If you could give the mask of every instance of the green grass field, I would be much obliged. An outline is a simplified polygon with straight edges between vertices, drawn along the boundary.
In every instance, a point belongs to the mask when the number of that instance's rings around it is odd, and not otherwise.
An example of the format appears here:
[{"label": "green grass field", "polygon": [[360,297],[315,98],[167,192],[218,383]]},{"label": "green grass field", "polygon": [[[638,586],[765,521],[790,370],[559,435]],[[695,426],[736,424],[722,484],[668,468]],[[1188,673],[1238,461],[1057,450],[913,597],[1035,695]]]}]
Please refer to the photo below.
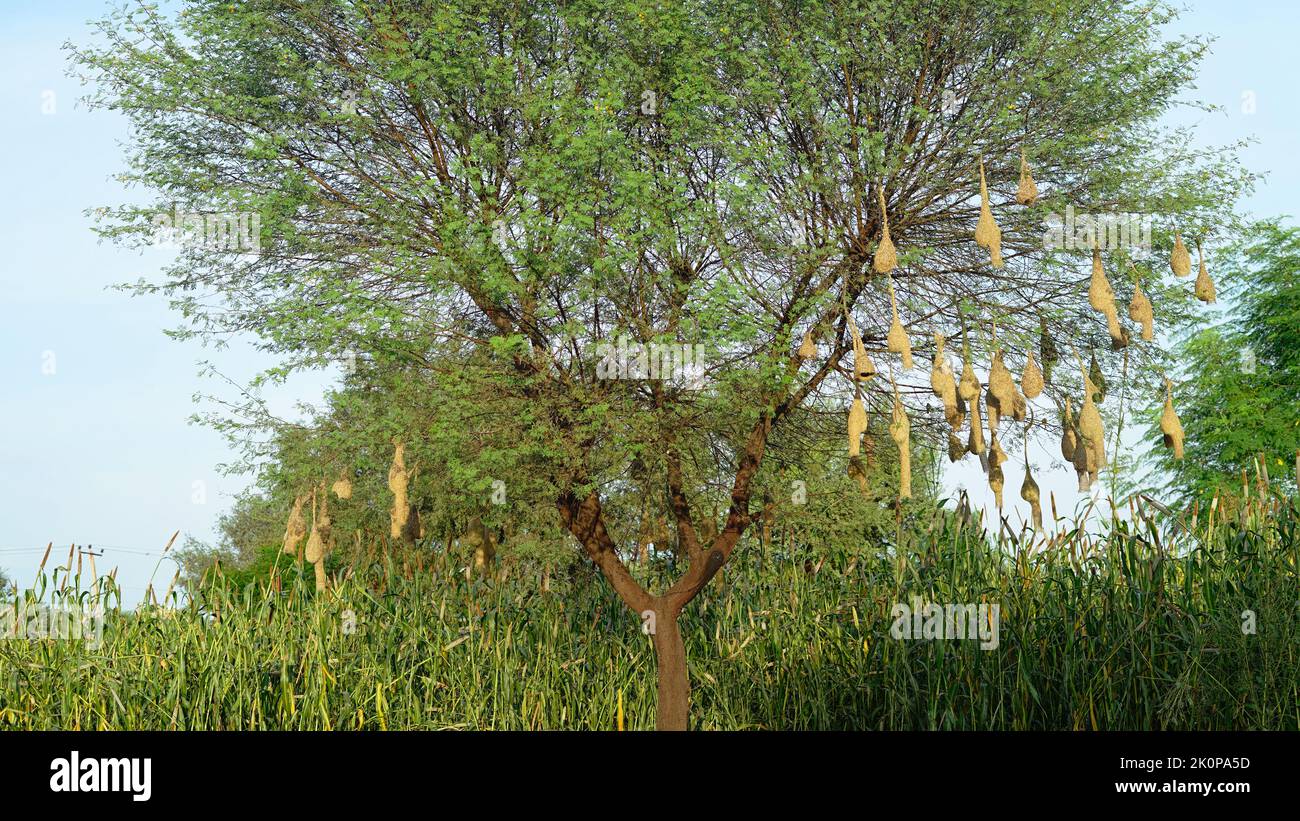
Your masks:
[{"label": "green grass field", "polygon": [[[1221,522],[1206,514],[1185,530],[1112,521],[1099,536],[1069,532],[1050,545],[983,538],[982,530],[944,516],[906,531],[901,547],[865,545],[850,550],[811,545],[789,552],[749,544],[682,616],[692,681],[692,727],[703,729],[1300,729],[1300,509],[1277,497]],[[0,640],[0,726],[9,729],[617,729],[651,729],[654,725],[654,659],[650,638],[602,580],[586,567],[543,592],[535,574],[518,570],[503,581],[464,578],[446,555],[426,553],[344,563],[330,592],[317,596],[308,574],[286,573],[274,585],[213,574],[196,596],[180,606],[122,610],[112,581],[104,577],[83,590],[59,568],[38,589],[18,592],[27,602],[107,603],[103,641]],[[906,641],[890,637],[891,607],[914,596],[940,603],[998,603],[1001,635],[996,650],[983,650],[977,641]]]}]

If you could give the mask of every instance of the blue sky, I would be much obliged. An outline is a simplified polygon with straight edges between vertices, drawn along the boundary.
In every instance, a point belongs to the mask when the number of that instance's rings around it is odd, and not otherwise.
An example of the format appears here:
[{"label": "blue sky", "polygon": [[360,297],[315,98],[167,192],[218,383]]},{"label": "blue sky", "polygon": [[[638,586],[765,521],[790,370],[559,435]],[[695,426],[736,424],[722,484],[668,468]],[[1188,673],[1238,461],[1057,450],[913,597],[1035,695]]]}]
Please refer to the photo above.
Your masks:
[{"label": "blue sky", "polygon": [[[155,249],[142,254],[99,243],[85,209],[122,202],[134,196],[111,179],[124,168],[120,143],[128,137],[123,120],[108,112],[88,112],[76,102],[84,90],[66,72],[65,40],[84,42],[90,36],[86,21],[104,15],[104,2],[5,0],[0,9],[0,183],[6,196],[0,197],[0,375],[0,566],[23,585],[29,584],[46,542],[57,545],[50,563],[65,560],[69,543],[95,545],[101,572],[116,566],[128,602],[139,599],[168,537],[177,530],[211,540],[216,519],[249,479],[221,476],[216,467],[231,457],[222,438],[207,428],[188,424],[197,392],[219,392],[219,385],[198,376],[199,360],[211,360],[235,380],[245,380],[270,363],[244,344],[219,352],[167,339],[161,331],[177,322],[163,300],[110,291],[112,284],[155,276],[169,252]],[[1291,193],[1300,190],[1300,107],[1295,92],[1300,3],[1203,1],[1191,4],[1170,33],[1208,33],[1219,37],[1200,74],[1196,97],[1224,108],[1220,113],[1177,112],[1170,122],[1196,125],[1202,143],[1219,144],[1250,136],[1260,141],[1241,154],[1248,169],[1269,175],[1244,209],[1259,216],[1294,213]],[[1045,443],[1031,452],[1039,482],[1066,512],[1077,502],[1073,472],[1048,461],[1056,446]],[[284,416],[296,401],[316,401],[328,377],[303,377],[264,396]],[[981,473],[971,463],[948,473],[947,485],[969,487],[978,505],[992,504]],[[1007,465],[1007,498],[1019,504],[1020,471],[1014,460]],[[164,588],[175,567],[165,561],[157,580]],[[1253,98],[1253,113],[1242,105]]]}]

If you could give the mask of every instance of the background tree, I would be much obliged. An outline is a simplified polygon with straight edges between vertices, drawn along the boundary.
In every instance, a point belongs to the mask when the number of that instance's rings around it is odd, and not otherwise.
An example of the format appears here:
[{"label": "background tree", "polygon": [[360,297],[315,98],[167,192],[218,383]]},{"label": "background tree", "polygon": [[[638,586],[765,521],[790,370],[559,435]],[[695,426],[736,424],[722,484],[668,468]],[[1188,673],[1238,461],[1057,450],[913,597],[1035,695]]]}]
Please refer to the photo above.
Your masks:
[{"label": "background tree", "polygon": [[[1167,493],[1187,506],[1197,501],[1207,504],[1216,495],[1232,496],[1241,491],[1243,472],[1253,486],[1257,478],[1257,460],[1261,455],[1272,479],[1294,487],[1297,456],[1300,452],[1300,303],[1300,229],[1273,220],[1255,223],[1239,241],[1224,249],[1215,259],[1226,309],[1218,323],[1190,326],[1175,348],[1174,401],[1186,434],[1185,458],[1179,461],[1157,444],[1154,450]],[[1151,410],[1157,418],[1164,400],[1163,390]],[[1159,443],[1158,420],[1150,431]]]},{"label": "background tree", "polygon": [[[1232,196],[1249,183],[1225,152],[1198,152],[1154,124],[1191,80],[1202,42],[1162,40],[1165,6],[1121,1],[795,3],[711,2],[459,3],[252,0],[241,4],[194,0],[173,21],[144,4],[103,24],[104,45],[75,52],[103,104],[124,110],[136,126],[131,178],[187,211],[256,211],[262,218],[258,255],[192,246],[162,280],[139,289],[169,293],[189,321],[181,335],[255,334],[287,371],[360,355],[379,369],[449,367],[458,390],[450,419],[428,433],[469,464],[491,459],[517,506],[549,506],[632,611],[655,613],[660,727],[686,728],[690,693],[678,617],[763,515],[762,492],[801,458],[772,446],[788,429],[843,414],[852,391],[846,316],[853,315],[882,374],[864,388],[879,436],[896,378],[918,439],[944,434],[923,369],[906,374],[884,351],[891,281],[870,271],[885,214],[901,259],[892,281],[919,360],[936,330],[969,343],[974,368],[986,368],[996,339],[1016,369],[1040,333],[1095,349],[1109,368],[1106,327],[1087,304],[1088,253],[1046,249],[1043,220],[1066,209],[1159,213],[1170,219],[1156,234],[1164,248],[1175,224],[1189,236],[1228,223]],[[659,488],[687,568],[670,586],[649,590],[630,572],[606,511],[612,497],[635,491],[637,473]],[[597,347],[624,334],[636,342],[702,345],[707,359],[700,390],[671,380],[599,379]],[[973,242],[981,159],[1002,237],[1003,268]],[[106,233],[126,239],[150,235],[157,208],[119,208]],[[1013,201],[1023,149],[1045,195],[1029,209]],[[1159,320],[1186,309],[1190,296],[1151,283]],[[1060,367],[1046,395],[1058,400],[1081,384],[1074,368]],[[1139,375],[1159,352],[1134,345],[1129,363]],[[805,330],[821,347],[811,362],[793,354]],[[1112,265],[1111,279],[1123,300],[1131,275]],[[898,528],[911,522],[910,505],[895,499]]]}]

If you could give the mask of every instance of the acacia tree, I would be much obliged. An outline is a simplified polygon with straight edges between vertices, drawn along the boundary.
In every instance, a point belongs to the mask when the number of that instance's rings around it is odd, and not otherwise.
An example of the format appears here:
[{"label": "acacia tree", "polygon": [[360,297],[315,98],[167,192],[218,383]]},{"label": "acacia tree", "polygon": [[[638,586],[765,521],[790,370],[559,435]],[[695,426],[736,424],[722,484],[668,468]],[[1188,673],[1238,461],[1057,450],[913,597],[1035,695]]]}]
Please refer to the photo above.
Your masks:
[{"label": "acacia tree", "polygon": [[[993,327],[1010,360],[1046,334],[1103,349],[1107,328],[1086,303],[1087,255],[1044,247],[1044,218],[1066,209],[1164,214],[1155,236],[1163,246],[1175,226],[1215,226],[1242,182],[1227,153],[1198,153],[1154,124],[1191,79],[1203,43],[1161,40],[1164,6],[1125,0],[1043,0],[798,2],[590,0],[586,2],[381,2],[377,0],[192,0],[173,18],[142,4],[103,23],[104,44],[74,51],[97,90],[94,102],[125,111],[136,127],[130,177],[161,195],[149,208],[119,208],[106,232],[123,238],[147,236],[158,210],[260,214],[257,254],[189,246],[164,280],[139,287],[170,294],[189,321],[182,334],[253,333],[292,370],[358,351],[378,363],[454,368],[464,426],[476,432],[457,457],[511,459],[514,504],[549,504],[628,607],[654,614],[661,728],[687,727],[690,689],[678,615],[724,565],[763,510],[757,487],[784,459],[770,445],[821,414],[841,412],[853,390],[847,317],[853,316],[882,375],[861,388],[873,411],[890,408],[894,380],[921,437],[941,431],[923,370],[905,372],[884,352],[891,281],[870,269],[886,215],[901,260],[891,279],[920,360],[934,331],[966,337],[976,369],[989,362]],[[684,574],[665,590],[649,591],[629,572],[604,504],[639,480],[663,488],[664,507],[689,560]],[[703,388],[672,380],[600,378],[598,348],[624,334],[636,344],[703,345]],[[1002,268],[972,241],[981,160],[1002,234]],[[1013,202],[1022,149],[1045,196],[1028,209]],[[1058,399],[1074,388],[1076,372],[1061,368],[1047,393]],[[1187,300],[1145,285],[1163,316]],[[810,362],[793,352],[805,330],[820,345]],[[701,511],[720,500],[722,517],[700,534]],[[1110,274],[1122,299],[1129,279],[1117,269]],[[1134,368],[1157,352],[1132,350]]]}]

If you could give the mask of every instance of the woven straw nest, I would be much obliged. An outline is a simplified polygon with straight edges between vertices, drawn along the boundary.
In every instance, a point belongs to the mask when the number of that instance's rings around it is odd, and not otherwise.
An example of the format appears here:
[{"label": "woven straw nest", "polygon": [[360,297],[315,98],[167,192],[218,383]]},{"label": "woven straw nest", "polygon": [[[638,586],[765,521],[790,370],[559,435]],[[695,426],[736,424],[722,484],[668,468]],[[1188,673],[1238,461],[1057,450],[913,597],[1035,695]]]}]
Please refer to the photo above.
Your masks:
[{"label": "woven straw nest", "polygon": [[314,564],[322,561],[330,549],[331,521],[328,510],[328,497],[322,484],[319,495],[319,509],[317,509],[317,502],[313,499],[313,522],[304,553],[304,558],[309,562]]},{"label": "woven straw nest", "polygon": [[1027,355],[1026,363],[1021,378],[1021,389],[1025,398],[1031,400],[1041,395],[1045,387],[1044,376],[1035,359],[1034,355],[1031,350]]},{"label": "woven straw nest", "polygon": [[896,250],[891,238],[885,199],[883,189],[878,191],[879,203],[882,221],[882,237],[873,258],[873,270],[879,274],[889,274],[897,265],[897,257]]},{"label": "woven straw nest", "polygon": [[1100,413],[1093,399],[1095,387],[1087,372],[1082,370],[1084,382],[1084,401],[1079,413],[1078,422],[1079,441],[1076,450],[1076,468],[1079,464],[1078,456],[1080,449],[1086,453],[1087,470],[1090,475],[1089,487],[1100,469],[1104,468],[1107,464],[1104,439],[1104,431]]},{"label": "woven straw nest", "polygon": [[892,313],[892,322],[887,338],[888,350],[892,353],[901,354],[904,369],[909,370],[913,367],[912,351],[909,338],[899,316],[894,286],[891,278],[889,288]]},{"label": "woven straw nest", "polygon": [[1216,293],[1214,284],[1208,273],[1204,259],[1201,244],[1198,240],[1197,245],[1198,251],[1199,269],[1194,288],[1196,298],[1208,304],[1216,303]]},{"label": "woven straw nest", "polygon": [[1005,479],[1001,465],[1008,459],[997,438],[994,435],[990,441],[988,477],[990,487],[994,492],[996,504],[1000,510],[1003,506],[1003,492],[1005,484]]},{"label": "woven straw nest", "polygon": [[350,499],[353,491],[353,487],[350,480],[345,476],[334,482],[331,488],[336,497],[342,500]]},{"label": "woven straw nest", "polygon": [[1043,531],[1043,525],[1040,488],[1032,475],[1029,464],[1026,458],[1025,465],[1025,475],[1020,490],[1021,498],[1030,504],[1033,527],[1035,531]]},{"label": "woven straw nest", "polygon": [[970,361],[968,345],[963,347],[963,372],[958,387],[958,395],[966,405],[970,414],[970,431],[967,447],[968,452],[978,456],[985,452],[985,446],[983,436],[983,423],[981,417],[979,399],[982,387],[979,381],[975,376],[973,367]]},{"label": "woven straw nest", "polygon": [[1106,396],[1107,385],[1102,372],[1095,356],[1095,351],[1091,355],[1091,360],[1089,369],[1086,375],[1091,382],[1093,389],[1089,394],[1097,404],[1103,403]]},{"label": "woven straw nest", "polygon": [[393,502],[390,511],[390,534],[393,539],[402,538],[409,515],[408,491],[410,478],[404,459],[404,444],[399,440],[394,440],[394,454],[388,476],[388,486],[393,495]]},{"label": "woven straw nest", "polygon": [[1166,448],[1172,448],[1175,459],[1180,460],[1184,458],[1184,432],[1179,418],[1172,403],[1171,386],[1170,380],[1166,379],[1166,397],[1160,420],[1160,427],[1163,439],[1163,443]]},{"label": "woven straw nest", "polygon": [[1013,377],[1003,360],[1002,351],[995,352],[990,369],[988,391],[986,402],[989,418],[990,435],[995,435],[1001,416],[1011,416],[1019,421],[1023,420],[1025,415],[1025,401],[1018,391]]},{"label": "woven straw nest", "polygon": [[868,421],[864,406],[859,396],[855,396],[849,409],[847,421],[848,445],[848,453],[850,457],[859,456],[861,449],[862,435],[868,430]]},{"label": "woven straw nest", "polygon": [[1172,272],[1179,277],[1185,277],[1191,274],[1191,262],[1188,250],[1182,241],[1180,234],[1176,231],[1175,238],[1175,242],[1170,259],[1170,267]]},{"label": "woven straw nest", "polygon": [[1092,269],[1088,294],[1091,307],[1105,316],[1112,343],[1117,349],[1129,344],[1127,334],[1120,324],[1118,310],[1115,300],[1115,293],[1105,274],[1099,249],[1095,243],[1092,252]]},{"label": "woven straw nest", "polygon": [[865,382],[877,374],[877,370],[867,354],[858,329],[851,316],[846,315],[847,325],[851,336],[853,347],[853,368],[855,379],[859,382]]},{"label": "woven straw nest", "polygon": [[303,512],[303,508],[308,498],[308,494],[301,494],[296,497],[288,518],[282,546],[283,552],[296,557],[302,540],[307,536],[307,528]]},{"label": "woven straw nest", "polygon": [[910,431],[910,421],[901,403],[896,383],[893,386],[893,405],[891,423],[889,427],[890,435],[898,447],[900,472],[899,481],[899,497],[904,499],[911,498]]},{"label": "woven straw nest", "polygon": [[1002,268],[1004,264],[1000,248],[1001,232],[994,219],[991,210],[983,163],[981,159],[979,166],[980,190],[980,211],[975,233],[975,240],[980,247],[988,249],[991,255],[991,264],[996,268]]},{"label": "woven straw nest", "polygon": [[866,459],[862,456],[854,456],[849,458],[846,470],[848,476],[858,484],[861,494],[865,497],[869,496],[870,491],[869,484],[866,472]]},{"label": "woven straw nest", "polygon": [[806,361],[817,358],[818,352],[817,346],[813,338],[811,328],[804,333],[800,346],[797,353],[800,359]]},{"label": "woven straw nest", "polygon": [[1048,331],[1045,317],[1040,316],[1040,345],[1039,350],[1042,367],[1043,379],[1045,383],[1051,383],[1051,370],[1060,357],[1060,353],[1054,341]]},{"label": "woven straw nest", "polygon": [[1070,398],[1066,397],[1064,410],[1062,414],[1062,425],[1061,452],[1063,457],[1067,463],[1073,463],[1078,441],[1077,432],[1077,416],[1072,412]]},{"label": "woven straw nest", "polygon": [[1028,206],[1037,200],[1039,193],[1026,159],[1025,153],[1022,146],[1021,153],[1020,174],[1016,199],[1017,203]]},{"label": "woven straw nest", "polygon": [[956,380],[944,349],[945,337],[941,334],[935,333],[936,348],[931,375],[931,385],[934,395],[940,399],[943,406],[946,421],[955,428],[961,426],[960,417],[965,412],[959,413]]},{"label": "woven straw nest", "polygon": [[1154,337],[1153,329],[1154,317],[1152,305],[1150,301],[1142,290],[1140,284],[1137,270],[1134,266],[1135,284],[1134,295],[1129,307],[1129,315],[1130,319],[1141,325],[1141,338],[1146,341],[1151,341]]}]

